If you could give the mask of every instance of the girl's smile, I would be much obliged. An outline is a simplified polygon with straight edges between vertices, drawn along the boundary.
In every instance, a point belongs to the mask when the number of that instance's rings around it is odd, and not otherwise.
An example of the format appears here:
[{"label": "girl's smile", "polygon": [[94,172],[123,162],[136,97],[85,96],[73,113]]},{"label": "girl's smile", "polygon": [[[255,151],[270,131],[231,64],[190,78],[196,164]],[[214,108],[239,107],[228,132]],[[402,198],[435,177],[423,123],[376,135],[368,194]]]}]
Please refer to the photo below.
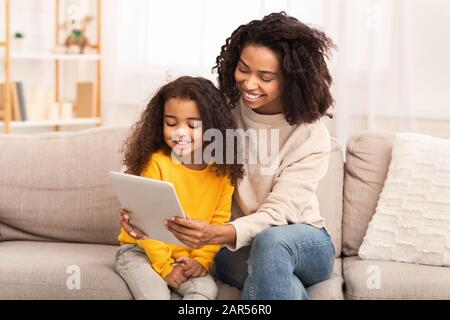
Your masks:
[{"label": "girl's smile", "polygon": [[185,148],[189,148],[191,145],[191,141],[180,141],[174,140],[175,147],[182,149]]}]

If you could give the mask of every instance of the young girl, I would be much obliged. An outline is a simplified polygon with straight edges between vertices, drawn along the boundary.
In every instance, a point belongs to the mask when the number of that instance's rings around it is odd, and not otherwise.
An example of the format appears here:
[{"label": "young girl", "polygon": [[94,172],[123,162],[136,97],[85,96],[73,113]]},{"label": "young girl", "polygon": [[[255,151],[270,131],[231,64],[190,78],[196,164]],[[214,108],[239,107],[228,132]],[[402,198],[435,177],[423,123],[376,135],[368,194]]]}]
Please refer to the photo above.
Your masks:
[{"label": "young girl", "polygon": [[[204,161],[202,152],[207,145],[202,138],[205,131],[209,129],[217,129],[225,136],[225,130],[235,127],[224,97],[218,89],[208,80],[202,78],[182,77],[162,87],[151,100],[140,119],[133,127],[131,136],[125,141],[124,148],[125,153],[124,162],[128,173],[171,182],[175,187],[184,211],[192,219],[198,219],[216,225],[227,223],[230,219],[231,201],[233,191],[239,179],[243,178],[243,166],[238,164],[229,165]],[[116,256],[116,270],[127,283],[135,299],[170,299],[170,287],[185,299],[216,299],[217,288],[208,272],[221,245],[208,245],[195,249],[167,243],[148,238],[139,240],[131,237],[123,228],[118,238],[122,246]],[[149,208],[150,212],[159,208]]]}]

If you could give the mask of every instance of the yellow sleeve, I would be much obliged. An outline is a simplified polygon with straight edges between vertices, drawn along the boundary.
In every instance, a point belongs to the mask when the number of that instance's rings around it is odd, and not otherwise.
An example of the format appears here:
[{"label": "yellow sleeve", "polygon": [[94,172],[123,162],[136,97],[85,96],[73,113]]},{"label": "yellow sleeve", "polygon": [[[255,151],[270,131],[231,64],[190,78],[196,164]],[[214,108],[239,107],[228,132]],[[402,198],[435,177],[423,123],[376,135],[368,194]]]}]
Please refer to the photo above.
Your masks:
[{"label": "yellow sleeve", "polygon": [[164,278],[175,268],[171,265],[174,263],[174,259],[172,257],[172,251],[168,245],[164,242],[151,239],[144,240],[137,240],[138,246],[142,248],[145,252],[151,263],[154,270]]},{"label": "yellow sleeve", "polygon": [[[229,181],[228,177],[225,177],[225,181],[221,196],[213,217],[211,219],[210,224],[225,224],[230,221],[231,214],[231,210],[232,196],[234,188]],[[200,263],[205,269],[209,271],[214,261],[215,256],[220,249],[221,249],[221,245],[207,245],[199,249],[195,249],[191,251],[190,257]]]},{"label": "yellow sleeve", "polygon": [[191,251],[190,257],[198,262],[208,271],[209,271],[214,261],[214,259],[217,253],[221,248],[221,245],[206,245],[199,249],[195,249]]},{"label": "yellow sleeve", "polygon": [[124,243],[131,244],[136,244],[136,239],[132,237],[122,228],[121,227],[121,231],[118,237],[118,241],[122,244]]},{"label": "yellow sleeve", "polygon": [[221,197],[220,198],[214,214],[211,219],[210,224],[225,224],[229,222],[231,217],[231,212],[232,196],[234,191],[234,187],[231,184],[228,177],[224,177],[225,181],[224,180],[224,185],[222,189]]}]

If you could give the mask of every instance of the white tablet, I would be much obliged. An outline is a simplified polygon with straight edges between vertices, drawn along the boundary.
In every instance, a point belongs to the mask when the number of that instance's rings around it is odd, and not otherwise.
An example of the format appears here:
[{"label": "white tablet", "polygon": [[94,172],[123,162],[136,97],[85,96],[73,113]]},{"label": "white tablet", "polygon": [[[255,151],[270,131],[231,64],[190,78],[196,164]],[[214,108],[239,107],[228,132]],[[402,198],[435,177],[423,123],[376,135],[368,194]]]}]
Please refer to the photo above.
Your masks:
[{"label": "white tablet", "polygon": [[129,211],[130,224],[141,230],[152,239],[158,240],[174,244],[183,245],[172,233],[165,228],[164,221],[176,215],[186,218],[176,192],[172,183],[118,172],[110,171],[110,175],[113,187],[123,208]]}]

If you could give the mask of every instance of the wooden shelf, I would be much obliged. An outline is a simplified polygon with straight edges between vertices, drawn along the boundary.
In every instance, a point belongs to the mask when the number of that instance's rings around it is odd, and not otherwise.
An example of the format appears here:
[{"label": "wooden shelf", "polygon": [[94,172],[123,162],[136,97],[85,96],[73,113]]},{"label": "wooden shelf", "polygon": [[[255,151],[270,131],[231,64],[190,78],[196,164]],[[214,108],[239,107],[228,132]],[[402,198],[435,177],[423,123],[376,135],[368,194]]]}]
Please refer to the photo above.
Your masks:
[{"label": "wooden shelf", "polygon": [[57,60],[61,61],[61,60],[84,61],[98,61],[101,59],[100,55],[95,53],[77,54],[68,54],[60,53],[62,54],[46,53],[38,53],[26,52],[22,53],[16,52],[11,52],[11,60],[44,60],[53,61]]},{"label": "wooden shelf", "polygon": [[[11,75],[12,73],[12,65],[20,62],[35,61],[48,61],[54,63],[54,86],[53,90],[54,94],[54,101],[59,101],[64,100],[61,96],[61,61],[93,61],[96,65],[96,79],[94,83],[96,87],[95,112],[85,114],[88,115],[94,114],[96,117],[88,118],[78,118],[63,120],[41,120],[13,121],[13,118],[21,119],[15,116],[17,103],[17,99],[11,100],[15,93],[5,91],[1,105],[3,105],[3,109],[0,113],[0,125],[5,133],[10,133],[12,128],[51,127],[57,131],[63,126],[94,125],[98,126],[102,124],[102,102],[101,98],[102,80],[102,45],[101,40],[102,36],[102,0],[97,0],[96,33],[97,43],[91,47],[96,51],[82,54],[56,53],[51,52],[33,51],[11,51],[18,48],[11,48],[11,4],[13,0],[5,0],[4,36],[1,36],[0,45],[5,47],[5,54],[0,54],[0,58],[1,64],[4,64],[5,75],[4,79],[5,87],[10,88],[13,83]],[[57,48],[61,46],[61,13],[62,9],[61,0],[54,0],[54,26],[55,34],[53,47]]]},{"label": "wooden shelf", "polygon": [[[95,125],[101,123],[101,118],[74,118],[72,119],[46,120],[38,120],[16,121],[11,121],[10,123],[11,127],[16,128],[42,127],[53,126],[66,126],[89,125]],[[4,125],[4,121],[0,121],[0,126],[3,127]]]}]

